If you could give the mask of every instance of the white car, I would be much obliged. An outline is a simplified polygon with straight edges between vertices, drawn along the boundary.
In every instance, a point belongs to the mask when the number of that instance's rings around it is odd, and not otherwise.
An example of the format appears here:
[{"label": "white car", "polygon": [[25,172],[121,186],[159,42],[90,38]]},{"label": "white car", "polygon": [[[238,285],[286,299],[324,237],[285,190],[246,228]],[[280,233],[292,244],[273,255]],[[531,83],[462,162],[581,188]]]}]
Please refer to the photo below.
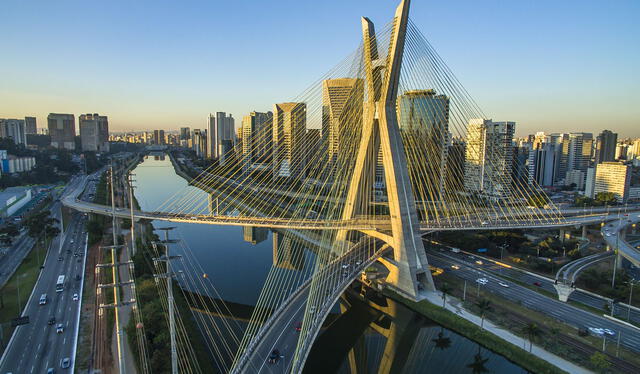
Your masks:
[{"label": "white car", "polygon": [[455,265],[451,265],[451,268],[457,270],[461,269],[460,268],[460,266],[458,265],[453,264]]},{"label": "white car", "polygon": [[605,334],[606,332],[606,334],[611,336],[615,336],[615,331],[611,330],[612,329],[604,328],[606,329],[602,329]]},{"label": "white car", "polygon": [[597,335],[604,335],[605,331],[601,328],[589,327],[588,330],[594,334]]},{"label": "white car", "polygon": [[483,284],[483,285],[488,283],[488,279],[484,278],[480,278],[476,279],[477,284],[478,283]]},{"label": "white car", "polygon": [[499,285],[505,288],[509,288],[510,286],[507,284],[503,282],[499,282]]},{"label": "white car", "polygon": [[72,299],[74,301],[78,301],[79,299],[79,297],[77,293],[74,293]]}]

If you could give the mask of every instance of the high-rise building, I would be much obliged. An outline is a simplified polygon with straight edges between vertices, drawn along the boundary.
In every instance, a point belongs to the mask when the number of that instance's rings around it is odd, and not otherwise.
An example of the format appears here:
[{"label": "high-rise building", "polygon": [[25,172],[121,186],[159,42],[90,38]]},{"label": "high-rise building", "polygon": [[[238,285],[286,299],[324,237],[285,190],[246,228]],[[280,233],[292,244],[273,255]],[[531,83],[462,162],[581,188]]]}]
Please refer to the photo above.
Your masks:
[{"label": "high-rise building", "polygon": [[528,180],[529,184],[541,186],[552,186],[554,182],[555,169],[556,165],[556,148],[554,144],[546,142],[534,142],[533,149],[530,150],[527,162],[528,174]]},{"label": "high-rise building", "polygon": [[306,103],[287,102],[289,103],[283,103],[275,104],[273,113],[272,140],[273,145],[272,158],[272,170],[274,178],[283,177],[290,177],[295,178],[299,176],[304,172],[305,162],[305,147],[304,143],[306,131]]},{"label": "high-rise building", "polygon": [[207,142],[208,147],[207,152],[207,157],[219,159],[223,161],[226,154],[233,149],[234,143],[234,135],[235,121],[231,114],[227,116],[225,112],[216,112],[216,115],[209,114],[208,133],[209,138]]},{"label": "high-rise building", "polygon": [[591,167],[587,169],[585,184],[584,196],[591,198],[595,197],[594,196],[595,180],[596,176],[595,171],[595,167],[598,165],[594,165],[594,167]]},{"label": "high-rise building", "polygon": [[621,143],[616,144],[615,160],[626,160],[629,150],[630,146],[627,144]]},{"label": "high-rise building", "polygon": [[403,137],[410,137],[417,140],[413,146],[413,152],[430,161],[421,166],[423,175],[420,188],[428,194],[432,200],[441,200],[444,190],[444,183],[448,146],[450,141],[448,125],[449,119],[449,98],[444,95],[437,95],[434,89],[407,91],[398,98],[398,122]]},{"label": "high-rise building", "polygon": [[16,145],[21,144],[25,146],[27,145],[26,139],[25,124],[25,120],[21,119],[0,119],[0,138],[11,138]]},{"label": "high-rise building", "polygon": [[243,156],[247,167],[257,164],[267,164],[271,162],[272,139],[273,133],[272,128],[273,116],[272,112],[255,112],[253,112],[243,118],[242,125],[242,138]]},{"label": "high-rise building", "polygon": [[75,150],[75,138],[76,134],[75,123],[75,118],[73,114],[62,114],[50,113],[47,118],[49,134],[51,138],[51,146],[60,149]]},{"label": "high-rise building", "polygon": [[165,133],[164,130],[154,130],[153,136],[153,140],[154,144],[159,145],[167,144],[166,143]]},{"label": "high-rise building", "polygon": [[326,147],[326,152],[329,162],[338,168],[343,163],[339,161],[340,155],[345,155],[345,143],[346,132],[353,131],[354,128],[358,128],[359,124],[362,120],[362,111],[364,95],[364,80],[356,78],[340,78],[325,80],[322,83],[322,131],[323,143]]},{"label": "high-rise building", "polygon": [[[590,133],[569,133],[566,138],[563,138],[561,160],[565,174],[560,177],[567,179],[566,178],[566,174],[574,170],[582,171],[584,177],[586,175],[586,171],[590,164],[593,141],[593,135]],[[577,175],[575,172],[573,176]],[[567,185],[565,180],[565,185]]]},{"label": "high-rise building", "polygon": [[[584,190],[586,182],[586,177],[587,173],[581,170],[573,169],[567,172],[564,180],[565,186],[569,186],[574,185],[576,190]],[[588,167],[587,170],[588,172]]]},{"label": "high-rise building", "polygon": [[324,160],[326,160],[325,155],[322,151],[322,143],[321,130],[317,128],[306,129],[306,134],[304,142],[305,160],[306,176],[317,176],[322,169]]},{"label": "high-rise building", "polygon": [[603,162],[602,164],[597,164],[595,173],[594,196],[595,198],[601,192],[609,192],[614,194],[619,203],[626,203],[629,193],[631,177],[631,166],[616,162]]},{"label": "high-rise building", "polygon": [[447,166],[445,172],[445,189],[452,192],[464,191],[464,180],[465,162],[466,144],[462,139],[454,138],[448,147],[447,156]]},{"label": "high-rise building", "polygon": [[82,151],[105,152],[109,152],[109,133],[108,120],[107,116],[101,116],[97,114],[82,114],[79,118],[79,125]]},{"label": "high-rise building", "polygon": [[195,152],[197,157],[202,158],[206,157],[207,143],[207,134],[206,130],[194,129],[192,135],[192,148]]},{"label": "high-rise building", "polygon": [[37,126],[36,117],[25,117],[25,133],[28,134],[37,134]]},{"label": "high-rise building", "polygon": [[181,127],[180,130],[180,140],[186,140],[190,139],[191,136],[189,127]]},{"label": "high-rise building", "polygon": [[595,163],[599,164],[603,162],[610,162],[615,161],[615,157],[617,140],[617,134],[612,132],[608,130],[604,130],[597,136],[595,154]]},{"label": "high-rise building", "polygon": [[465,171],[465,188],[472,193],[476,193],[489,198],[497,199],[509,197],[510,192],[513,158],[513,147],[512,143],[515,126],[515,122],[495,122],[491,120],[477,119],[470,119],[467,128],[467,137]]}]

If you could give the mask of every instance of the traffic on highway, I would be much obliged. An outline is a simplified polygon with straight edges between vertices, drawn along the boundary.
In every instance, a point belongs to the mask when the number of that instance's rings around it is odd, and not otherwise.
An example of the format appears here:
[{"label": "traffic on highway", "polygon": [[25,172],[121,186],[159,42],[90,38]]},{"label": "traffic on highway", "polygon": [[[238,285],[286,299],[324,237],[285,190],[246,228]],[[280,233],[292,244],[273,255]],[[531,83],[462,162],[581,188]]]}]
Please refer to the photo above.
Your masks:
[{"label": "traffic on highway", "polygon": [[[73,372],[75,355],[77,346],[81,299],[85,271],[84,270],[87,247],[87,235],[85,229],[86,218],[84,214],[75,212],[66,224],[65,231],[52,241],[36,284],[21,316],[29,316],[28,323],[17,327],[0,361],[0,373],[36,373]],[[60,204],[55,202],[53,208],[60,212]]]}]

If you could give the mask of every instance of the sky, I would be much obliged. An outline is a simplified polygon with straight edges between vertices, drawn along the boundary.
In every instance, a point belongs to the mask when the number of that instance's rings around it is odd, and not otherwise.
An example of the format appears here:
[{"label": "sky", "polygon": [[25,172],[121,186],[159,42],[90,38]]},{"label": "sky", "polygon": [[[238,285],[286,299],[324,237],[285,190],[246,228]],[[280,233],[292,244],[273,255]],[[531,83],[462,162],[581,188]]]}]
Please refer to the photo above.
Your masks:
[{"label": "sky", "polygon": [[[110,131],[149,129],[205,128],[208,114],[219,111],[232,113],[239,127],[241,117],[252,110],[269,111],[274,103],[291,100],[357,47],[361,40],[360,17],[365,15],[381,27],[391,19],[398,0],[257,1],[253,0],[220,1],[112,0],[108,1],[38,0],[1,0],[2,27],[0,33],[0,118],[37,117],[39,127],[45,127],[47,113],[98,113],[109,116]],[[640,0],[595,1],[591,0],[503,0],[413,0],[409,15],[490,119],[517,121],[516,135],[536,132],[587,131],[596,133],[609,128],[624,137],[640,137],[640,22]]]}]

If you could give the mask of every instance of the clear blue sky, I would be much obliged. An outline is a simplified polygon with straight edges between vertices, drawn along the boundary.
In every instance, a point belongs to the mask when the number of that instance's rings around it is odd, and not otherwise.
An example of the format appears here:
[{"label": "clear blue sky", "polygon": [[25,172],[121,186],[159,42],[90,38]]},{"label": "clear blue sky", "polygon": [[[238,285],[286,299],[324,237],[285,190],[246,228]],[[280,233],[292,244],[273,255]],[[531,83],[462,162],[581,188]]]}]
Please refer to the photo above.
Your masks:
[{"label": "clear blue sky", "polygon": [[[268,110],[274,102],[287,101],[298,94],[357,46],[361,36],[359,17],[365,15],[381,26],[391,19],[398,1],[344,0],[303,1],[141,1],[1,0],[2,27],[0,33],[0,119],[36,114],[39,126],[44,126],[48,112],[93,113],[108,114],[112,130],[190,127],[203,129],[209,112],[228,111],[238,119],[249,110]],[[490,118],[518,121],[517,134],[538,131],[599,131],[607,127],[625,136],[640,137],[640,22],[640,0],[593,1],[455,0],[450,1],[412,0],[411,17]]]}]

